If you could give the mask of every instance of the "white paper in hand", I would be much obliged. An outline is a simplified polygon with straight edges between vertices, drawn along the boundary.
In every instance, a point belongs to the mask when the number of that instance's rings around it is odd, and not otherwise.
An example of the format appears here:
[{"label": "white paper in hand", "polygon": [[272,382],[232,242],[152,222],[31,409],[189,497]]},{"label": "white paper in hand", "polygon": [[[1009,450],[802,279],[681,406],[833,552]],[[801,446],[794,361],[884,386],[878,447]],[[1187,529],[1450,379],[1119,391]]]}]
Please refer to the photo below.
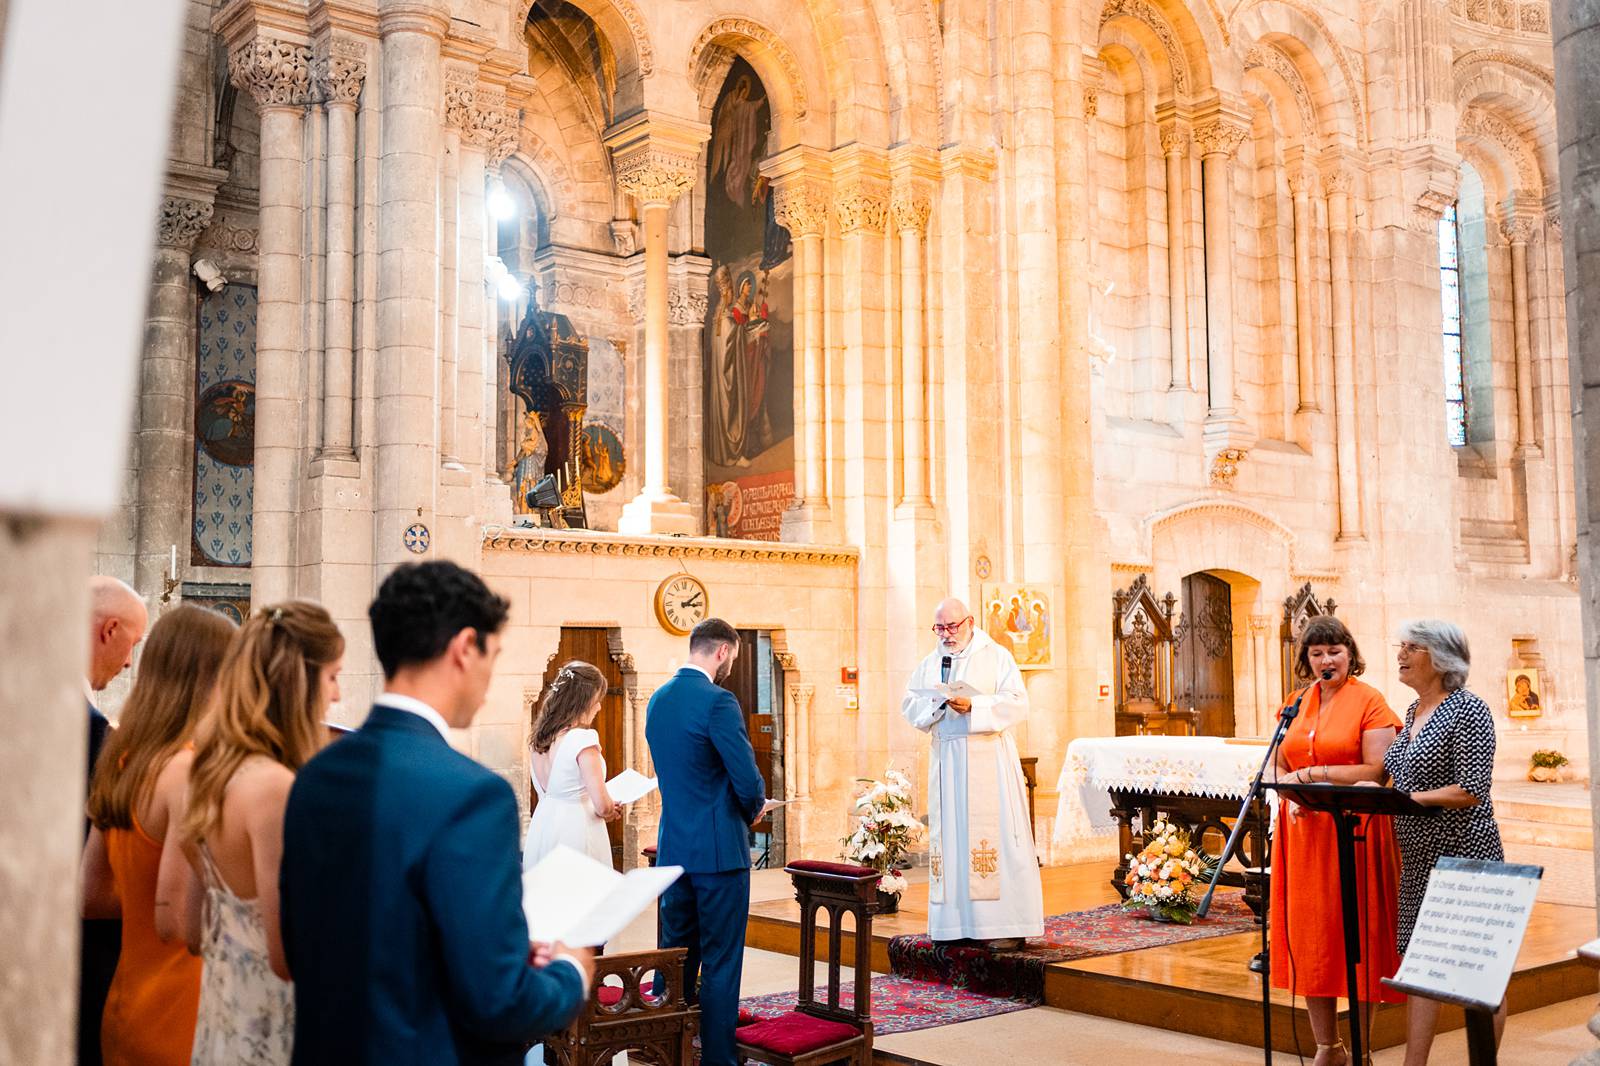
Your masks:
[{"label": "white paper in hand", "polygon": [[658,788],[657,778],[647,777],[630,768],[625,770],[606,782],[607,791],[614,803],[623,804],[634,802]]},{"label": "white paper in hand", "polygon": [[531,942],[561,942],[573,947],[596,947],[611,939],[648,907],[683,873],[680,866],[635,869],[624,875],[564,845],[558,847],[523,875],[523,905]]},{"label": "white paper in hand", "polygon": [[910,690],[915,697],[940,702],[952,698],[970,699],[988,694],[984,693],[965,681],[958,680],[947,683],[942,683],[931,689],[915,688]]}]

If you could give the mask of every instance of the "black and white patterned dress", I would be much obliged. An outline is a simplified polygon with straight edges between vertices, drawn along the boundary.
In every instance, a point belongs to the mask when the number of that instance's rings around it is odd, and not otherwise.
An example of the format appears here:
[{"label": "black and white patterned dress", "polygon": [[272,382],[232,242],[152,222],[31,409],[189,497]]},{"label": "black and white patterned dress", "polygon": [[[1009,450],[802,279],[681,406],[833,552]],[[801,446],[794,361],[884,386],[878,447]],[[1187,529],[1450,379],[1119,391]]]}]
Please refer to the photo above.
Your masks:
[{"label": "black and white patterned dress", "polygon": [[1463,688],[1448,694],[1418,732],[1413,728],[1417,701],[1407,709],[1404,727],[1383,759],[1396,788],[1411,793],[1458,785],[1479,799],[1477,805],[1462,809],[1442,809],[1433,817],[1394,817],[1395,829],[1402,856],[1397,947],[1405,953],[1433,867],[1441,857],[1451,856],[1503,862],[1504,852],[1490,797],[1495,747],[1495,733],[1491,710],[1481,698]]}]

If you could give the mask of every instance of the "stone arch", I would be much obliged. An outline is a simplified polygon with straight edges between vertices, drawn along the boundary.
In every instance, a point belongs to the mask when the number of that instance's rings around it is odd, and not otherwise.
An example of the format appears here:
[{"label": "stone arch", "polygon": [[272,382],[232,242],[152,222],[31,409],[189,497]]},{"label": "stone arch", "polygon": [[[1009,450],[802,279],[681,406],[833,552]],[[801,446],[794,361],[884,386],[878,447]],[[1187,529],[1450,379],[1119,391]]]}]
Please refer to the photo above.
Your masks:
[{"label": "stone arch", "polygon": [[1265,97],[1272,102],[1282,134],[1290,144],[1300,144],[1313,153],[1320,148],[1319,125],[1310,93],[1292,60],[1274,44],[1253,44],[1243,53],[1246,85],[1257,83]]},{"label": "stone arch", "polygon": [[1486,180],[1494,183],[1494,202],[1500,203],[1513,194],[1542,198],[1545,187],[1545,181],[1536,152],[1516,127],[1494,108],[1473,104],[1463,110],[1458,121],[1457,140],[1464,153],[1471,151],[1474,157],[1490,163],[1489,169],[1479,168]]},{"label": "stone arch", "polygon": [[1140,549],[1144,557],[1140,565],[1159,566],[1164,554],[1184,558],[1185,573],[1200,570],[1227,570],[1249,575],[1278,572],[1286,583],[1302,569],[1296,554],[1297,537],[1287,526],[1263,512],[1238,502],[1210,498],[1195,500],[1148,514],[1141,520],[1139,532]]},{"label": "stone arch", "polygon": [[688,61],[688,80],[699,102],[701,120],[708,121],[735,55],[745,58],[762,80],[772,111],[772,142],[769,151],[801,143],[801,125],[808,113],[809,96],[806,76],[794,52],[778,34],[750,17],[715,18],[700,31],[690,51]]},{"label": "stone arch", "polygon": [[1161,5],[1151,0],[1110,0],[1101,11],[1100,30],[1103,40],[1108,27],[1118,28],[1135,41],[1150,58],[1157,78],[1154,87],[1158,101],[1169,102],[1204,95],[1210,87],[1210,67],[1203,48],[1198,53],[1201,69],[1194,69],[1196,56],[1192,54],[1189,46],[1194,34],[1187,39],[1172,22]]},{"label": "stone arch", "polygon": [[1542,183],[1536,187],[1542,192],[1552,191],[1558,179],[1556,121],[1553,82],[1546,80],[1545,73],[1526,61],[1508,54],[1480,51],[1461,56],[1453,66],[1456,107],[1463,124],[1469,109],[1477,108],[1484,113],[1494,115],[1514,130],[1523,147],[1509,151],[1528,151],[1534,159]]},{"label": "stone arch", "polygon": [[[615,114],[627,114],[644,106],[642,80],[653,74],[655,63],[654,50],[643,13],[636,0],[569,0],[573,5],[590,17],[614,53],[617,66]],[[528,18],[537,0],[518,0],[512,7],[512,40],[524,42]]]},{"label": "stone arch", "polygon": [[1311,101],[1316,118],[1317,130],[1323,140],[1337,138],[1365,148],[1369,139],[1364,98],[1364,77],[1354,61],[1346,54],[1316,9],[1295,0],[1252,0],[1232,17],[1231,23],[1244,50],[1245,65],[1250,68],[1249,53],[1252,47],[1270,46],[1287,57]]},{"label": "stone arch", "polygon": [[883,46],[884,59],[889,77],[889,145],[914,144],[936,149],[940,142],[943,66],[942,40],[933,0],[871,0]]},{"label": "stone arch", "polygon": [[559,65],[538,53],[529,53],[533,88],[520,102],[524,110],[518,136],[518,155],[542,176],[549,199],[552,238],[559,243],[610,250],[609,223],[615,217],[626,217],[626,211],[618,212],[617,198],[622,194],[611,183],[612,163],[598,130],[590,123],[580,121],[562,125],[558,115],[581,114],[579,96]]}]

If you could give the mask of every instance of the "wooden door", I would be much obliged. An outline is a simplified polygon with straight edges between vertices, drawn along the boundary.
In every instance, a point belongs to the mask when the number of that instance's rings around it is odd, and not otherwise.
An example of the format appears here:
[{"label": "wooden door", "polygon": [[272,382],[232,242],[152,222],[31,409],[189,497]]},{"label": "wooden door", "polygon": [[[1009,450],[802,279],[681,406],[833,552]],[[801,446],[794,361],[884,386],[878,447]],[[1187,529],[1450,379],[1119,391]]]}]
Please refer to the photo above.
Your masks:
[{"label": "wooden door", "polygon": [[[722,686],[734,694],[744,712],[747,730],[768,797],[781,797],[783,766],[782,737],[782,680],[772,651],[770,634],[755,630],[739,630],[740,653]],[[752,829],[752,842],[767,859],[767,865],[781,865],[784,860],[782,841],[782,819],[770,814]]]},{"label": "wooden door", "polygon": [[[545,670],[543,687],[547,689],[560,667],[570,660],[581,660],[597,667],[605,677],[607,685],[600,712],[593,727],[598,731],[607,766],[607,777],[614,776],[624,768],[624,723],[626,700],[621,670],[611,657],[607,629],[562,627],[557,652]],[[607,824],[615,869],[622,866],[623,822],[618,820]],[[537,791],[530,788],[530,809],[537,804]]]},{"label": "wooden door", "polygon": [[1213,736],[1234,736],[1231,589],[1225,581],[1204,572],[1185,577],[1182,586],[1182,620],[1178,629],[1175,678],[1175,704],[1179,710],[1195,709],[1199,716],[1198,733]]}]

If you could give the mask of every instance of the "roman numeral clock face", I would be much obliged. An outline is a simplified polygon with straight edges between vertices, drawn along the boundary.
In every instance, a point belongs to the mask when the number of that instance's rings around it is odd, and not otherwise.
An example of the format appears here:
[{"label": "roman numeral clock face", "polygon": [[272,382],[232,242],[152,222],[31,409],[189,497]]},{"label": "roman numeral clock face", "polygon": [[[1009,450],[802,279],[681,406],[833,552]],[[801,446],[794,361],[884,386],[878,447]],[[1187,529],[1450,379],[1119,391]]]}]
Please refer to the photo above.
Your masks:
[{"label": "roman numeral clock face", "polygon": [[658,588],[655,597],[655,610],[659,623],[667,630],[677,635],[687,635],[694,627],[708,616],[709,597],[703,582],[687,573],[678,573],[664,580]]}]

